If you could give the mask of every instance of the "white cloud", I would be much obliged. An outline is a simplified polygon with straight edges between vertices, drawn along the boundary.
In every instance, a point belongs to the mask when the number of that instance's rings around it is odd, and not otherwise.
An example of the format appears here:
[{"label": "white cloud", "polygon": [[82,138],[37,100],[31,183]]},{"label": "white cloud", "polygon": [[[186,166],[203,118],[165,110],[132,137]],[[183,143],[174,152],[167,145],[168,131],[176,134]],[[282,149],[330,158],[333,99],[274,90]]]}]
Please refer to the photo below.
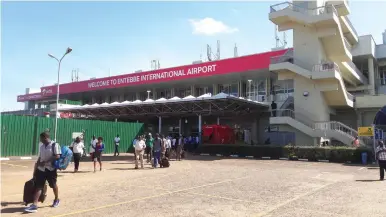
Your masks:
[{"label": "white cloud", "polygon": [[233,28],[228,26],[222,22],[216,20],[208,17],[200,20],[191,19],[189,21],[193,29],[193,34],[209,35],[213,35],[223,33],[233,33],[239,31],[237,28]]}]

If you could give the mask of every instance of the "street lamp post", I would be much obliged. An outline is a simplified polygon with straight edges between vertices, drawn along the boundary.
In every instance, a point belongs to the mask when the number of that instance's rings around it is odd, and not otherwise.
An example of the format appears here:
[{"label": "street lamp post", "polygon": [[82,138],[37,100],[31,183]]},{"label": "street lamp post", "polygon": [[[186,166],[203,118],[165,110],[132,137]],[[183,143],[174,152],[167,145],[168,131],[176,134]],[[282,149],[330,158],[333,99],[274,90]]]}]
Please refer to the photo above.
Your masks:
[{"label": "street lamp post", "polygon": [[55,120],[54,137],[54,139],[55,143],[57,139],[57,134],[58,118],[59,96],[60,74],[61,62],[65,56],[71,52],[72,50],[72,48],[68,47],[65,53],[62,57],[61,59],[56,58],[56,57],[51,54],[48,54],[48,56],[56,60],[57,60],[58,64],[57,81],[57,86],[56,103]]}]

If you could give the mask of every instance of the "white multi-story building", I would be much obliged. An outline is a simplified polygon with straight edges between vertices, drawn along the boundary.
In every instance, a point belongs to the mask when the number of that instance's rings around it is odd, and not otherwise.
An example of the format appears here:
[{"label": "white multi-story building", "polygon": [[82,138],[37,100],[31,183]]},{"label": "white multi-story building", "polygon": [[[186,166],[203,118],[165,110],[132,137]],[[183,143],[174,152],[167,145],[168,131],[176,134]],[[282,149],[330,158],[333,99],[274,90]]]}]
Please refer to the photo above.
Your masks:
[{"label": "white multi-story building", "polygon": [[386,69],[386,31],[383,35],[383,45],[377,45],[371,35],[359,36],[349,19],[350,9],[348,1],[295,1],[272,5],[270,10],[269,19],[278,26],[279,31],[293,30],[293,52],[287,56],[279,57],[269,65],[270,70],[278,73],[278,80],[290,80],[294,85],[293,106],[290,117],[283,117],[288,114],[270,118],[271,124],[283,125],[296,131],[296,141],[319,138],[324,136],[338,140],[346,144],[350,144],[358,126],[369,126],[373,124],[375,115],[386,103],[385,73]]}]

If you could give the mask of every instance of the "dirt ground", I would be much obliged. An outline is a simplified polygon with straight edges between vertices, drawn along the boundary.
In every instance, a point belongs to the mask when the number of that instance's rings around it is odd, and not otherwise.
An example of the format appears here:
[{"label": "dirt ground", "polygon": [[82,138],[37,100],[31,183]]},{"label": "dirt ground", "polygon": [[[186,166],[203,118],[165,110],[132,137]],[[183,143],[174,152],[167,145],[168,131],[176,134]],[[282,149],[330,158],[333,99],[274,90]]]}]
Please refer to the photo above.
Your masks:
[{"label": "dirt ground", "polygon": [[[340,164],[247,159],[236,159],[205,156],[189,156],[186,160],[178,162],[171,161],[171,167],[163,169],[151,169],[149,164],[142,170],[134,170],[133,156],[128,155],[115,158],[106,157],[103,165],[104,171],[92,173],[92,162],[81,162],[80,172],[76,174],[72,173],[72,165],[65,171],[59,173],[58,181],[61,203],[58,208],[50,208],[54,195],[49,188],[46,202],[40,205],[38,213],[28,215],[35,216],[110,216],[132,216],[149,217],[160,216],[164,217],[173,216],[203,216],[236,217],[241,216],[292,217],[296,216],[309,217],[365,217],[386,217],[386,211],[384,207],[386,203],[386,182],[379,182],[379,169],[356,166],[349,166]],[[22,215],[24,207],[21,203],[24,183],[32,176],[33,161],[1,161],[1,167],[1,208],[2,216],[18,216]]]}]

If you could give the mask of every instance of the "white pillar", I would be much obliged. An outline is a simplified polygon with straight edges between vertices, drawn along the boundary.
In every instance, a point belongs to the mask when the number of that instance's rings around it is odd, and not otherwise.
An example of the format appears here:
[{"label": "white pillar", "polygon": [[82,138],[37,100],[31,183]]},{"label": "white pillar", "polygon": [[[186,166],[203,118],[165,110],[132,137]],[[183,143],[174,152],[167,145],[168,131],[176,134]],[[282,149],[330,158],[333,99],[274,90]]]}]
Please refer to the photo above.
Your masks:
[{"label": "white pillar", "polygon": [[199,143],[201,143],[201,139],[202,125],[202,118],[200,114],[199,116],[198,126],[198,130],[199,136],[198,134],[199,139]]},{"label": "white pillar", "polygon": [[117,122],[117,118],[115,118],[115,122]]},{"label": "white pillar", "polygon": [[182,131],[181,127],[182,129],[182,121],[183,120],[179,119],[179,135],[180,135]]},{"label": "white pillar", "polygon": [[217,117],[217,125],[220,125],[220,119],[221,118]]},{"label": "white pillar", "polygon": [[371,56],[368,60],[368,65],[369,81],[370,86],[371,90],[370,88],[370,93],[371,95],[375,95],[375,81],[374,64],[373,59]]},{"label": "white pillar", "polygon": [[161,133],[162,127],[162,120],[161,116],[158,117],[159,121],[159,124],[158,129],[159,127],[158,133],[162,134]]}]

